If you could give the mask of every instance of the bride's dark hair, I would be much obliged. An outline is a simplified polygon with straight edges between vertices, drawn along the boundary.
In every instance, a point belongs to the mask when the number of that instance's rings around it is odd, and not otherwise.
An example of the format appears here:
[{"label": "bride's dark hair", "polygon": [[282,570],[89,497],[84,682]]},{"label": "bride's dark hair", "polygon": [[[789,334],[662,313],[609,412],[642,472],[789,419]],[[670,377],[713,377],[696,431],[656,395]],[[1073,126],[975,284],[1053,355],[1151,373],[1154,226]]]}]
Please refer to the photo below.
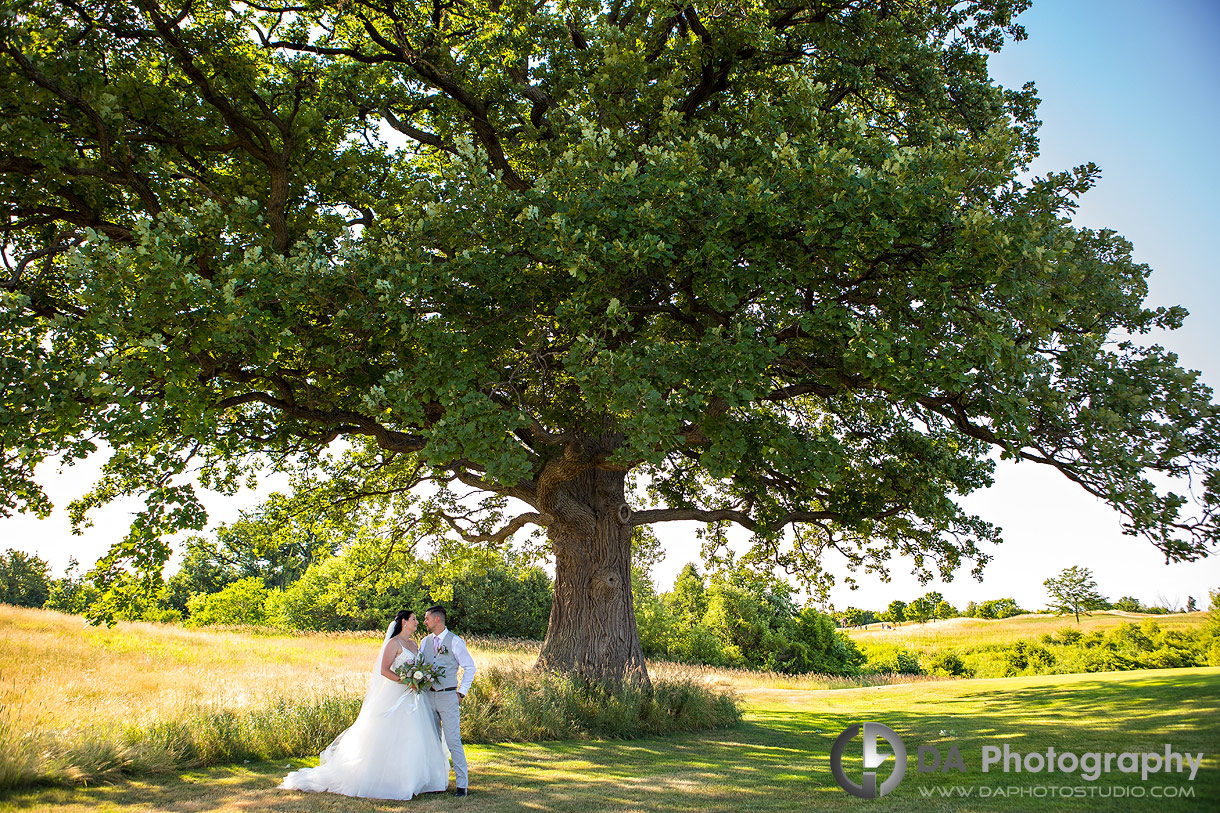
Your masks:
[{"label": "bride's dark hair", "polygon": [[397,613],[395,617],[393,631],[392,629],[391,637],[397,636],[401,632],[403,624],[413,616],[415,615],[414,611],[406,610],[402,610]]}]

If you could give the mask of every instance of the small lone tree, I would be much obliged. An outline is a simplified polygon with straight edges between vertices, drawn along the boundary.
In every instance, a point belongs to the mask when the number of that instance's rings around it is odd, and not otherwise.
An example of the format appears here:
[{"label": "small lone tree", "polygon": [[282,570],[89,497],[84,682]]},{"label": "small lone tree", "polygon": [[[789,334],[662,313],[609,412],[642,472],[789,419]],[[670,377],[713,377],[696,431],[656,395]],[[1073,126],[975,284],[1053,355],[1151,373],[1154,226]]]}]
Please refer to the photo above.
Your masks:
[{"label": "small lone tree", "polygon": [[887,609],[881,616],[881,620],[897,624],[907,620],[906,612],[907,608],[906,603],[900,600],[894,600],[889,605]]},{"label": "small lone tree", "polygon": [[1052,599],[1048,606],[1053,610],[1063,613],[1072,612],[1079,623],[1081,613],[1090,614],[1090,610],[1107,608],[1108,602],[1097,590],[1097,586],[1089,569],[1073,566],[1063,570],[1058,577],[1049,578],[1043,582]]},{"label": "small lone tree", "polygon": [[931,602],[925,597],[918,597],[907,605],[905,613],[907,619],[919,623],[923,623],[934,617],[936,605]]},{"label": "small lone tree", "polygon": [[49,597],[49,563],[37,556],[10,548],[0,556],[0,603],[28,607],[42,607]]},{"label": "small lone tree", "polygon": [[669,597],[669,602],[673,612],[689,624],[699,623],[703,619],[708,607],[708,600],[705,580],[694,563],[688,563],[679,574],[675,581],[674,587]]}]

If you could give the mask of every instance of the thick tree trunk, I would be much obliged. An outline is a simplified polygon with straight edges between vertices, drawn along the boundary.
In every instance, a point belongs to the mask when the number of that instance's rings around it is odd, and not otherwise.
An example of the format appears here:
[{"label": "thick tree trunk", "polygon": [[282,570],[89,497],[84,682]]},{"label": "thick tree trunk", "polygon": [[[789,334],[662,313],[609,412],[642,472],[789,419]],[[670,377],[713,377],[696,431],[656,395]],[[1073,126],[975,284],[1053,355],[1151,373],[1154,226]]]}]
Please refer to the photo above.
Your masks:
[{"label": "thick tree trunk", "polygon": [[554,496],[556,521],[548,529],[554,552],[556,570],[553,602],[547,633],[537,667],[602,679],[649,682],[634,615],[631,586],[631,528],[626,522],[629,515],[624,501],[624,473],[590,468],[577,476],[556,486]]}]

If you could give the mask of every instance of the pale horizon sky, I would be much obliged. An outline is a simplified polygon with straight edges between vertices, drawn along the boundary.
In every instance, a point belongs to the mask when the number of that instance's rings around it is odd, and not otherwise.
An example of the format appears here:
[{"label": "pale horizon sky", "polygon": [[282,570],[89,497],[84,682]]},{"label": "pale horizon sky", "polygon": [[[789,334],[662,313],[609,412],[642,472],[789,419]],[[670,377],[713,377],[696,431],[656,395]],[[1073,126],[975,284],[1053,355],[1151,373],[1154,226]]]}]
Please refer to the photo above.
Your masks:
[{"label": "pale horizon sky", "polygon": [[[990,61],[994,80],[1010,88],[1034,80],[1041,98],[1041,156],[1032,169],[1039,175],[1092,161],[1102,167],[1102,180],[1082,201],[1075,221],[1082,226],[1112,228],[1134,243],[1136,259],[1151,265],[1149,305],[1183,305],[1192,313],[1181,330],[1153,337],[1214,388],[1220,383],[1220,283],[1211,239],[1220,209],[1220,158],[1215,143],[1220,127],[1220,53],[1213,43],[1220,39],[1220,4],[1196,0],[1165,3],[1043,0],[1021,17],[1030,39],[1009,45]],[[1128,594],[1150,603],[1163,598],[1183,605],[1189,595],[1206,607],[1208,590],[1220,588],[1220,558],[1171,565],[1146,541],[1121,535],[1119,514],[1044,466],[1000,464],[994,488],[966,497],[964,506],[1003,528],[1005,543],[989,551],[994,557],[979,585],[966,569],[951,583],[918,584],[904,562],[893,562],[891,583],[859,573],[860,590],[833,589],[833,605],[883,609],[893,598],[908,600],[935,588],[959,609],[967,602],[1010,596],[1028,610],[1045,607],[1043,580],[1074,564],[1092,568],[1102,594],[1113,600]],[[95,513],[96,526],[81,537],[70,536],[64,506],[90,486],[99,464],[89,461],[59,473],[49,466],[39,473],[57,509],[46,521],[24,516],[0,521],[0,549],[13,547],[44,557],[59,576],[72,555],[87,568],[124,534],[133,507],[120,503]],[[700,557],[691,522],[655,526],[668,554],[654,574],[659,588],[668,590],[681,566]],[[259,492],[206,501],[213,525],[234,519],[241,508],[255,505],[270,489],[266,484]]]}]

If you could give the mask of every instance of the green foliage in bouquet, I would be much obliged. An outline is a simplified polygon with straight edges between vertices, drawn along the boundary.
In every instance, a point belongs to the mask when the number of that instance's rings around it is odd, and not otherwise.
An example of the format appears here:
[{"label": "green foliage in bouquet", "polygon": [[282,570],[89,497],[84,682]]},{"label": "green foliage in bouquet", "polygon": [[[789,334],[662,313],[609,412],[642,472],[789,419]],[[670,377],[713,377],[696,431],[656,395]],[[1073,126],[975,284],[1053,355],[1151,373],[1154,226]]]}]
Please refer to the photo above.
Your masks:
[{"label": "green foliage in bouquet", "polygon": [[406,663],[401,665],[394,670],[399,676],[406,687],[414,692],[419,693],[433,686],[439,685],[445,675],[446,669],[435,664],[418,661],[413,663]]}]

